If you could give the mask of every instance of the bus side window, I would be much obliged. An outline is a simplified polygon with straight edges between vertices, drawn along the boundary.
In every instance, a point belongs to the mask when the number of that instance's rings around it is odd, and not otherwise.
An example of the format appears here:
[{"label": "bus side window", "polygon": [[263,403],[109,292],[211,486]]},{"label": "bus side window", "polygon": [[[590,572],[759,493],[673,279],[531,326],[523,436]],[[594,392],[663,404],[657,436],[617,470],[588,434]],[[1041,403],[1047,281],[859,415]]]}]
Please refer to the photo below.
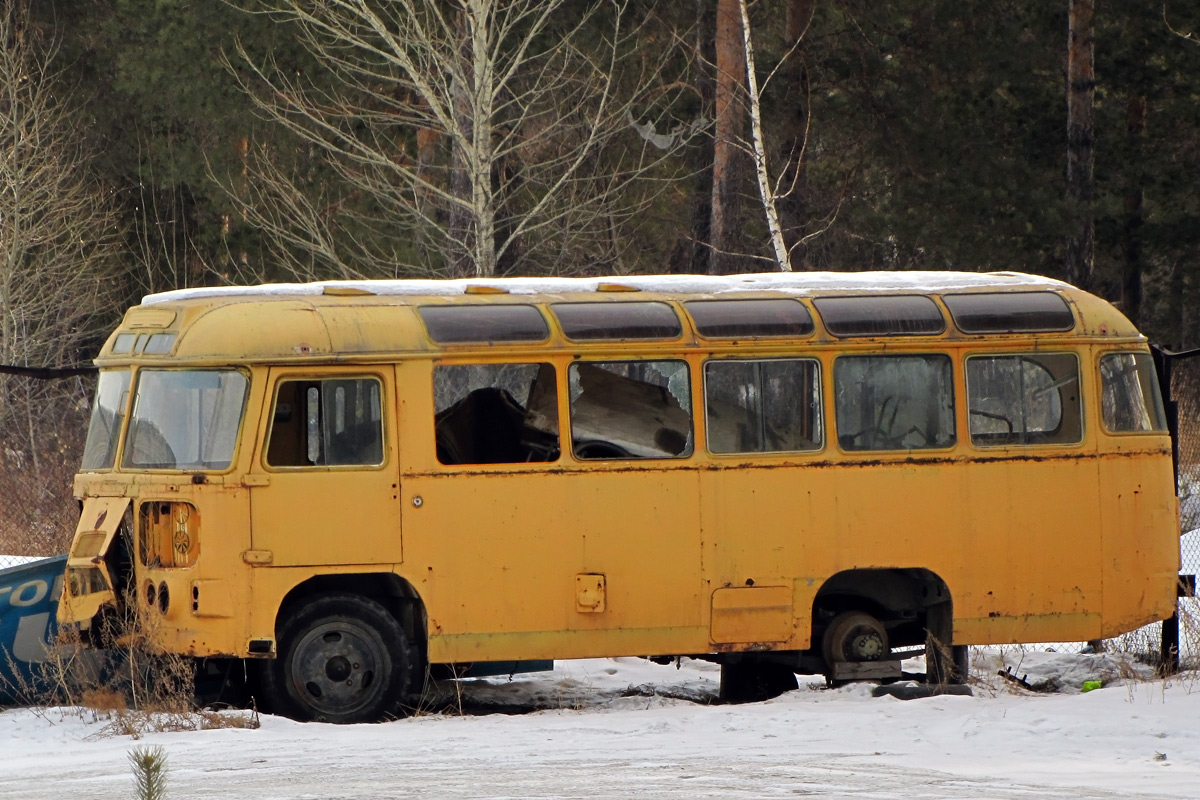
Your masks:
[{"label": "bus side window", "polygon": [[573,454],[577,459],[590,460],[687,457],[692,453],[693,445],[689,372],[686,362],[675,360],[655,361],[575,362],[569,368],[569,381]]},{"label": "bus side window", "polygon": [[820,364],[813,359],[775,359],[757,361],[711,360],[705,364],[705,399],[706,433],[709,450],[714,453],[794,452],[820,449],[823,443],[820,392]]},{"label": "bus side window", "polygon": [[868,356],[842,356],[834,362],[834,381],[838,443],[844,451],[879,451],[933,449],[951,447],[955,441],[954,399],[951,360],[947,355],[924,355]]},{"label": "bus side window", "polygon": [[379,466],[383,462],[382,402],[380,381],[370,378],[284,381],[279,384],[272,416],[272,426],[267,449],[267,464],[276,467],[333,466]]},{"label": "bus side window", "polygon": [[555,462],[560,455],[557,403],[557,383],[554,367],[547,363],[519,363],[513,364],[439,365],[434,367],[435,439],[438,462],[446,465],[539,462]]},{"label": "bus side window", "polygon": [[1102,394],[1101,410],[1105,429],[1115,433],[1132,432],[1166,431],[1167,427],[1160,390],[1152,356],[1147,353],[1111,353],[1100,358],[1100,370]]},{"label": "bus side window", "polygon": [[966,359],[969,426],[972,443],[978,446],[993,446],[1078,443],[1082,438],[1078,360],[1072,353],[1031,353],[1021,355],[973,356]]}]

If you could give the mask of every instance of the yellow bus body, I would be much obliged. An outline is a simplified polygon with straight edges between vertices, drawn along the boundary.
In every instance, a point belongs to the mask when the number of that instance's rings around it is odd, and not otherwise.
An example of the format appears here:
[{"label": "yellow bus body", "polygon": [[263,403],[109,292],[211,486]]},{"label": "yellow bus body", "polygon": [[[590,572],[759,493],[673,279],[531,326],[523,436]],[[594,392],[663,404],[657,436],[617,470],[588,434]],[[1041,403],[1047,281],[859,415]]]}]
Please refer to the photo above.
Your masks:
[{"label": "yellow bus body", "polygon": [[[110,441],[131,443],[137,410],[128,399],[149,371],[225,369],[245,391],[227,465],[129,468],[129,452],[76,475],[75,492],[83,504],[59,620],[86,626],[121,593],[154,616],[153,637],[167,651],[197,656],[274,659],[289,615],[313,595],[364,595],[399,614],[419,665],[629,655],[818,653],[824,626],[814,615],[828,596],[827,619],[860,593],[894,610],[891,631],[933,627],[932,598],[917,599],[911,612],[898,608],[904,592],[947,592],[952,622],[943,635],[955,645],[1090,640],[1113,636],[1173,614],[1180,557],[1170,437],[1160,424],[1113,433],[1102,423],[1100,361],[1114,354],[1149,358],[1146,340],[1109,304],[1065,284],[1017,274],[897,274],[628,280],[619,286],[581,280],[344,283],[166,293],[131,308],[96,360],[103,374],[126,372]],[[506,364],[550,365],[558,379],[545,411],[561,420],[561,451],[549,461],[443,465],[436,448],[435,369]],[[684,457],[582,459],[569,446],[577,364],[642,361],[680,365],[692,407]],[[706,423],[706,365],[715,361],[777,362],[803,358],[820,380],[813,387],[822,441],[804,451],[716,453]],[[838,358],[914,355],[944,359],[954,401],[944,446],[883,445],[860,451],[833,411],[844,401],[833,378]],[[1049,353],[1078,363],[1078,441],[981,446],[978,425],[1009,435],[1013,422],[987,423],[996,413],[965,410],[968,360]],[[284,430],[302,402],[331,386],[379,393],[382,450],[368,467],[270,465],[298,457],[271,450],[272,424]],[[711,339],[700,334],[684,302],[723,298],[795,300],[814,319],[811,334]],[[946,295],[1001,295],[1035,291],[1061,298],[1073,321],[1069,330],[965,333],[947,310]],[[834,336],[823,321],[821,298],[927,296],[946,321],[940,333]],[[434,343],[419,308],[533,306],[549,323],[543,341]],[[673,338],[567,339],[555,303],[660,303],[683,321]],[[113,548],[124,521],[129,550],[123,578]],[[297,403],[280,400],[295,386]]]}]

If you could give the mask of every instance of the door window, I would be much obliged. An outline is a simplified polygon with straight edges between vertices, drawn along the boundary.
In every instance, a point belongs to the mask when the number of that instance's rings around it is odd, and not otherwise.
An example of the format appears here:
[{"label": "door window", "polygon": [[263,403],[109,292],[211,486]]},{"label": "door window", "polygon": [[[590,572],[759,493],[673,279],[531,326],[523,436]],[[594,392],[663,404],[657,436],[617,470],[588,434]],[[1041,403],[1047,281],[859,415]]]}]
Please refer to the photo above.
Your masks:
[{"label": "door window", "polygon": [[374,378],[339,378],[320,380],[307,379],[281,381],[277,390],[267,451],[267,464],[274,467],[356,466],[379,466],[383,462],[382,390],[380,381]]}]

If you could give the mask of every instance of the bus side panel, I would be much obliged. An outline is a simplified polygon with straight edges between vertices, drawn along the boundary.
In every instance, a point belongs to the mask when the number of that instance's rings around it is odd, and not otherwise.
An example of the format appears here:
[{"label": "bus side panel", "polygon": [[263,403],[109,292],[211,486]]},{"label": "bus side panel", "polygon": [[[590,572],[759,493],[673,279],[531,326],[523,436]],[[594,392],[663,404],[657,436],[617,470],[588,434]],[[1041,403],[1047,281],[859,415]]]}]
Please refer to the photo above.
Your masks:
[{"label": "bus side panel", "polygon": [[[812,643],[812,614],[815,597],[829,577],[846,570],[927,568],[942,576],[956,592],[958,584],[950,579],[963,569],[964,506],[954,502],[914,502],[914,498],[953,498],[964,473],[958,464],[892,462],[888,463],[852,464],[813,463],[799,466],[744,470],[727,469],[708,473],[704,479],[705,574],[712,588],[783,585],[792,587],[793,630],[764,643],[779,649],[807,649]],[[718,601],[714,596],[714,643],[728,640],[716,632],[720,622],[716,617]],[[759,613],[765,621],[774,614],[768,606]],[[750,626],[751,633],[762,626]]]},{"label": "bus side panel", "polygon": [[[817,586],[814,557],[827,515],[821,512],[827,500],[828,469],[780,466],[772,469],[745,469],[727,468],[703,471],[701,478],[704,571],[711,609],[711,641],[728,649],[747,649],[752,645],[768,645],[776,649],[803,649],[809,647],[810,627],[809,612]],[[793,590],[784,621],[775,605],[761,602],[756,593],[768,599],[782,587]]]},{"label": "bus side panel", "polygon": [[1180,566],[1177,502],[1173,490],[1172,470],[1169,452],[1161,452],[1157,455],[1142,453],[1101,455],[1101,495],[1106,506],[1103,522],[1102,544],[1104,576],[1103,637],[1110,637],[1171,616],[1175,612],[1177,578]]},{"label": "bus side panel", "polygon": [[826,579],[844,570],[925,568],[946,581],[954,604],[954,643],[1000,643],[1089,639],[1099,635],[1101,598],[1097,461],[1091,457],[1054,460],[998,460],[982,462],[823,464],[792,468],[714,471],[704,476],[704,571],[711,588],[750,586],[793,585],[794,628],[789,639],[773,646],[803,649],[811,644],[812,601]]},{"label": "bus side panel", "polygon": [[1099,637],[1102,596],[1100,535],[1102,528],[1098,491],[1098,465],[1092,457],[980,461],[962,466],[967,472],[966,491],[958,496],[942,495],[946,502],[960,502],[971,511],[959,537],[958,564],[952,576],[944,576],[951,585],[955,614],[954,642],[965,644],[1078,641]]},{"label": "bus side panel", "polygon": [[425,603],[428,615],[430,661],[443,662],[641,654],[657,654],[665,641],[689,651],[706,651],[707,638],[701,624],[698,480],[694,470],[597,469],[574,472],[481,471],[467,468],[442,475],[410,475],[404,481],[407,572]]}]

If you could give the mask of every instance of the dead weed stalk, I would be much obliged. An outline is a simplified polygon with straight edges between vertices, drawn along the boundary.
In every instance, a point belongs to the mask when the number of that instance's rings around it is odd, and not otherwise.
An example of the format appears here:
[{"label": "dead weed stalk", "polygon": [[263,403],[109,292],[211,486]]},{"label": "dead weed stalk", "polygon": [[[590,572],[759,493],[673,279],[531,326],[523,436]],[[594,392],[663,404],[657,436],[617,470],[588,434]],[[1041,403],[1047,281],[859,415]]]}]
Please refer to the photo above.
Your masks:
[{"label": "dead weed stalk", "polygon": [[72,709],[87,721],[104,724],[95,736],[128,736],[137,740],[149,732],[205,730],[219,728],[259,728],[258,709],[229,711],[200,708],[195,703],[196,660],[181,654],[164,652],[154,644],[161,618],[148,609],[140,608],[132,593],[126,593],[121,611],[100,619],[98,631],[91,632],[103,647],[88,647],[75,627],[60,629],[31,681],[25,681],[15,693],[42,716],[50,708]]}]

